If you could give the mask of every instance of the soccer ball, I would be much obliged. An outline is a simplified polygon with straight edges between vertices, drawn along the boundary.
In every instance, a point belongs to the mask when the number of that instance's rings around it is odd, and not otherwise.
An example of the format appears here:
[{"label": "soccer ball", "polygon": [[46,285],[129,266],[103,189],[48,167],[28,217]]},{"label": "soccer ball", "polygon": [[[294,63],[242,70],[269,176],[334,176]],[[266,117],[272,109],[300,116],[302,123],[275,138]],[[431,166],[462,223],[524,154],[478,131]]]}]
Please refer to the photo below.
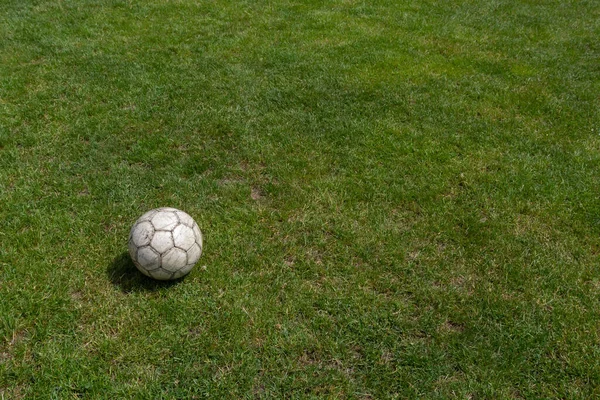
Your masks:
[{"label": "soccer ball", "polygon": [[203,245],[202,234],[197,224],[190,215],[178,209],[165,207],[155,209],[145,213],[136,221],[131,229],[129,237],[129,253],[137,269],[145,275],[158,280],[168,280],[177,279],[189,273],[201,256]]}]

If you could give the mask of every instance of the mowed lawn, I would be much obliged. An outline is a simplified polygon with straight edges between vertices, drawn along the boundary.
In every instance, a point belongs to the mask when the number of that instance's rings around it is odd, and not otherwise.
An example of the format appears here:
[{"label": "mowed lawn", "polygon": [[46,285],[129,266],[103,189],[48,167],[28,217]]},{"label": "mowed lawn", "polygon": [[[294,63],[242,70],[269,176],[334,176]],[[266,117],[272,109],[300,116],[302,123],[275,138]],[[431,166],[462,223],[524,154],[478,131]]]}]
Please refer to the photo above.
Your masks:
[{"label": "mowed lawn", "polygon": [[[0,396],[4,399],[188,399],[192,398],[471,399],[593,398],[600,396],[600,5],[599,1],[509,0],[278,0],[0,0]],[[185,280],[157,284],[138,273],[126,253],[129,228],[143,212],[159,206],[178,207],[194,217],[205,235],[204,255]]]}]

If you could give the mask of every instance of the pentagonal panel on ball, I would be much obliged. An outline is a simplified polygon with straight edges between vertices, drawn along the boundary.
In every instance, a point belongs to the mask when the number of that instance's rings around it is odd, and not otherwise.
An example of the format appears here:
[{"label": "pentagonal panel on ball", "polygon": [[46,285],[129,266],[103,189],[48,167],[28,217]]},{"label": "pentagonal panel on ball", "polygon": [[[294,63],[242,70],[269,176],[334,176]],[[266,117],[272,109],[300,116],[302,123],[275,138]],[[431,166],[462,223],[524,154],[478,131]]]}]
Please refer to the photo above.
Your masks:
[{"label": "pentagonal panel on ball", "polygon": [[174,245],[172,238],[171,232],[167,231],[156,231],[154,235],[150,244],[157,252],[161,254],[173,247]]},{"label": "pentagonal panel on ball", "polygon": [[173,237],[175,245],[176,246],[186,250],[190,248],[195,242],[195,235],[192,229],[186,225],[180,224],[173,231]]},{"label": "pentagonal panel on ball", "polygon": [[149,244],[151,240],[154,233],[154,229],[151,223],[147,221],[142,222],[138,223],[133,227],[131,231],[130,236],[134,244],[139,247],[144,246]]},{"label": "pentagonal panel on ball", "polygon": [[136,260],[141,267],[146,270],[151,270],[156,269],[160,267],[160,256],[154,249],[149,246],[144,246],[146,247],[139,248],[137,252],[137,256]]},{"label": "pentagonal panel on ball", "polygon": [[168,271],[174,272],[180,269],[185,266],[187,262],[187,258],[186,253],[184,250],[174,247],[169,250],[163,255],[162,260],[162,268]]},{"label": "pentagonal panel on ball", "polygon": [[170,211],[164,211],[160,210],[157,214],[153,216],[151,220],[152,224],[156,230],[171,230],[178,225],[179,221],[175,213]]}]

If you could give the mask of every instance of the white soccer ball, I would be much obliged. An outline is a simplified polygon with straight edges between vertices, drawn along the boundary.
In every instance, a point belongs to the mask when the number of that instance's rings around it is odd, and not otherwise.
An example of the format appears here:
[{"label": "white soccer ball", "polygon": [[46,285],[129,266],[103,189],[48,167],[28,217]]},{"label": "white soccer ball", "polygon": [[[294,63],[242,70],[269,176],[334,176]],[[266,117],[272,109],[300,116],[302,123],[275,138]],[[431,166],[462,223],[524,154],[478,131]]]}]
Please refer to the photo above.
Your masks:
[{"label": "white soccer ball", "polygon": [[141,216],[134,224],[130,231],[128,248],[130,255],[136,267],[146,276],[159,280],[171,280],[180,278],[189,273],[201,256],[203,245],[202,234],[197,224],[190,215],[178,209],[165,207],[149,211]]}]

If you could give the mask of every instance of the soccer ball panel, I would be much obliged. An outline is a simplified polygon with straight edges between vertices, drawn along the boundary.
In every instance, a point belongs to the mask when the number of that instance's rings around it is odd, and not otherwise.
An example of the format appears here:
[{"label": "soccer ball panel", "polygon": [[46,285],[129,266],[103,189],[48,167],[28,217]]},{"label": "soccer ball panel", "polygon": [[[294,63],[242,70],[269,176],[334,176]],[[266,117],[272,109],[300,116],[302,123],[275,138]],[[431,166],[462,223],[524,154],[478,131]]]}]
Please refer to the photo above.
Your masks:
[{"label": "soccer ball panel", "polygon": [[136,262],[134,262],[134,263],[139,271],[146,276],[152,278],[152,277],[148,271],[143,268]]},{"label": "soccer ball panel", "polygon": [[192,217],[186,213],[182,211],[177,211],[176,213],[179,218],[179,221],[183,224],[189,227],[193,227],[194,223],[195,223]]},{"label": "soccer ball panel", "polygon": [[202,234],[197,224],[195,222],[193,228],[193,229],[196,241],[200,246],[201,248],[202,246],[202,240],[203,242]]},{"label": "soccer ball panel", "polygon": [[173,273],[173,272],[165,270],[161,268],[159,268],[159,269],[151,271],[149,271],[149,275],[153,278],[159,280],[168,280],[172,279]]},{"label": "soccer ball panel", "polygon": [[187,258],[186,253],[184,250],[174,247],[173,247],[164,254],[162,258],[162,268],[168,271],[174,272],[180,269],[185,266],[187,262]]},{"label": "soccer ball panel", "polygon": [[157,252],[161,254],[165,252],[174,246],[171,232],[167,231],[157,231],[154,235],[150,244]]},{"label": "soccer ball panel", "polygon": [[128,248],[130,256],[133,260],[136,260],[137,258],[137,252],[138,246],[136,246],[133,240],[134,239],[130,239],[128,243]]},{"label": "soccer ball panel", "polygon": [[137,222],[146,221],[150,221],[152,218],[158,211],[157,209],[153,209],[155,210],[151,210],[142,215],[137,221]]},{"label": "soccer ball panel", "polygon": [[146,270],[151,270],[156,269],[160,267],[160,256],[154,249],[149,246],[139,248],[137,252],[137,256],[136,260],[141,267]]},{"label": "soccer ball panel", "polygon": [[166,211],[161,211],[153,216],[151,221],[153,226],[157,230],[171,230],[177,226],[179,222],[177,216],[174,212]]},{"label": "soccer ball panel", "polygon": [[201,255],[202,250],[200,246],[196,243],[194,243],[191,248],[187,251],[187,264],[188,264],[193,266],[199,259]]},{"label": "soccer ball panel", "polygon": [[173,237],[175,245],[180,248],[186,250],[190,248],[195,242],[195,235],[192,229],[186,225],[180,224],[173,231]]},{"label": "soccer ball panel", "polygon": [[177,279],[185,275],[186,274],[182,273],[179,269],[179,271],[174,272],[171,279]]},{"label": "soccer ball panel", "polygon": [[154,229],[151,223],[146,221],[142,221],[134,226],[131,231],[130,237],[135,245],[139,247],[144,246],[149,244],[151,240],[154,233]]},{"label": "soccer ball panel", "polygon": [[177,279],[182,277],[190,272],[193,267],[193,265],[187,265],[182,268],[174,273],[172,279]]}]

